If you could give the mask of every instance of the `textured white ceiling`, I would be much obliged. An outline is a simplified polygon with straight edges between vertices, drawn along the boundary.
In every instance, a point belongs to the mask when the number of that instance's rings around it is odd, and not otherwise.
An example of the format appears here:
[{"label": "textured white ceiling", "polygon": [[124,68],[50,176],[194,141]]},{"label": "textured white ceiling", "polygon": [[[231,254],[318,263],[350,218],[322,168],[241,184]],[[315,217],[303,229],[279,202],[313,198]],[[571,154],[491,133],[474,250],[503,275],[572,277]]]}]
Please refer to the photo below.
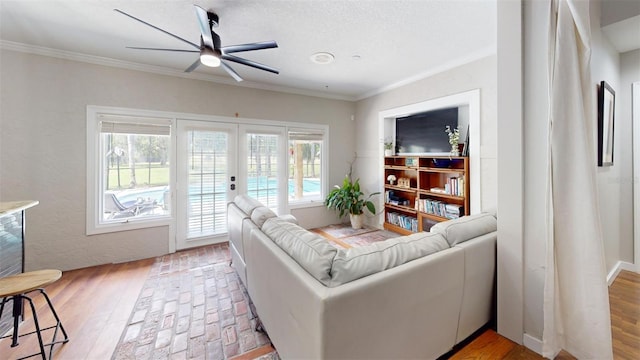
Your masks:
[{"label": "textured white ceiling", "polygon": [[[270,40],[278,41],[279,48],[242,53],[237,55],[280,69],[280,76],[233,63],[229,63],[245,80],[245,85],[271,86],[348,98],[358,98],[435,71],[494,53],[496,45],[496,5],[494,0],[360,0],[356,1],[284,0],[166,0],[162,1],[90,0],[81,1],[65,0],[0,0],[0,37],[4,45],[18,43],[172,69],[176,72],[184,70],[198,58],[196,54],[127,50],[126,46],[158,47],[190,49],[188,45],[113,11],[117,8],[195,43],[199,43],[199,34],[193,3],[214,11],[220,16],[220,26],[216,31],[221,37],[223,46]],[[229,82],[230,78],[223,70],[200,66],[194,74]],[[335,55],[335,61],[327,65],[313,64],[309,57],[319,50]]]}]

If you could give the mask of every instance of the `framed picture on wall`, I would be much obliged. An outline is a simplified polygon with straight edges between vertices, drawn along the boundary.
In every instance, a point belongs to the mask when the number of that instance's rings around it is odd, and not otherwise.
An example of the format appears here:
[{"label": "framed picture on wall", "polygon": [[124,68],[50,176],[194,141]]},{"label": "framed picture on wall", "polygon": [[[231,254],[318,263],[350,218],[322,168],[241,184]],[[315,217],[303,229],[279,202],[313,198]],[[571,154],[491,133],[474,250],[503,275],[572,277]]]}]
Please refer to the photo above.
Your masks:
[{"label": "framed picture on wall", "polygon": [[601,81],[598,91],[598,166],[613,166],[614,141],[614,121],[615,99],[615,92],[605,81]]}]

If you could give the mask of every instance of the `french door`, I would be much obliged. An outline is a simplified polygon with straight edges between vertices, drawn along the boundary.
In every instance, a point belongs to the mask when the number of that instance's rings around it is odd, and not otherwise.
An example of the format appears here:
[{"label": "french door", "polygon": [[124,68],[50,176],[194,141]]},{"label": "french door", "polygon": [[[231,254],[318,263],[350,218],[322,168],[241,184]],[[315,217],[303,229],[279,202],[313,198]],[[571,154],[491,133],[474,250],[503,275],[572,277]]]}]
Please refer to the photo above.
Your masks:
[{"label": "french door", "polygon": [[237,124],[183,120],[178,120],[177,145],[177,194],[176,249],[182,249],[227,241],[227,231],[226,220],[227,204],[237,193],[236,175],[237,163]]},{"label": "french door", "polygon": [[258,200],[277,214],[287,214],[287,194],[288,178],[286,142],[286,128],[278,126],[240,125],[239,146],[239,167],[241,171],[241,180],[239,184],[242,193]]}]

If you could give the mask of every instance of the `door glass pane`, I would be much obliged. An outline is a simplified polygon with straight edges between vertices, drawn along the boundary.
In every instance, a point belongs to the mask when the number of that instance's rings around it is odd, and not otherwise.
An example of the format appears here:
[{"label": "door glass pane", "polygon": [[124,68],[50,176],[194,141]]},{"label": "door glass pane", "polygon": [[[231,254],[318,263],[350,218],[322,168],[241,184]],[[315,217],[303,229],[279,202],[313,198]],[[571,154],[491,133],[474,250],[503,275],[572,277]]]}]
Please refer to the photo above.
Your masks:
[{"label": "door glass pane", "polygon": [[277,153],[278,135],[266,134],[247,134],[247,172],[248,176],[247,181],[247,195],[258,200],[264,205],[278,214],[278,170]]},{"label": "door glass pane", "polygon": [[188,131],[188,179],[187,232],[189,238],[221,234],[226,232],[226,217],[228,166],[228,134],[223,132],[201,131]]}]

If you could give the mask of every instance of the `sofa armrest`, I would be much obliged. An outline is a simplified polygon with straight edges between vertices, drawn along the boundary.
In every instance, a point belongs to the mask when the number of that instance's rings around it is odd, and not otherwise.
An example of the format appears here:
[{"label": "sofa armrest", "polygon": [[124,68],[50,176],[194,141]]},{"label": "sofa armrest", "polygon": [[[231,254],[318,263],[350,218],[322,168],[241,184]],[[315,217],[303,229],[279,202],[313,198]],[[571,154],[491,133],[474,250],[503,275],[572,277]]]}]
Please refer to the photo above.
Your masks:
[{"label": "sofa armrest", "polygon": [[324,357],[321,351],[321,339],[320,324],[324,301],[328,289],[305,271],[288,255],[260,230],[255,229],[251,232],[250,241],[245,249],[247,256],[247,273],[248,281],[251,285],[250,296],[256,308],[257,313],[271,340],[277,349],[281,359],[319,359]]},{"label": "sofa armrest", "polygon": [[234,246],[241,258],[245,257],[244,253],[243,242],[243,235],[242,231],[243,227],[243,222],[250,217],[245,213],[234,203],[228,203],[227,208],[227,222],[228,238],[230,243]]},{"label": "sofa armrest", "polygon": [[493,232],[478,237],[454,246],[463,250],[465,256],[464,279],[464,293],[460,314],[456,344],[469,336],[479,328],[491,320],[494,297],[495,283],[496,253],[497,232]]}]

